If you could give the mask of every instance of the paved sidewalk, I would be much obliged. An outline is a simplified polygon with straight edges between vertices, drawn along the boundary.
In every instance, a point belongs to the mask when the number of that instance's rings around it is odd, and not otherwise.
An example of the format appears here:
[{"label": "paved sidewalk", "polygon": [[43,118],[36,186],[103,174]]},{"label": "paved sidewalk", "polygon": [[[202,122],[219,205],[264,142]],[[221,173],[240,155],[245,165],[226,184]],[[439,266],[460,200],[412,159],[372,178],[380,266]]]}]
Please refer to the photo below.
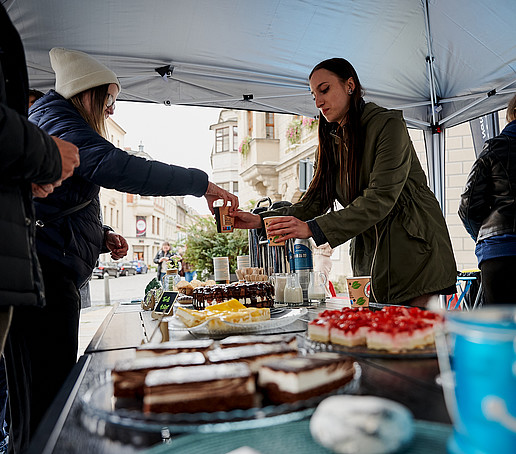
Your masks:
[{"label": "paved sidewalk", "polygon": [[95,306],[81,310],[79,329],[79,342],[78,357],[82,356],[94,335],[104,320],[111,310],[113,306]]}]

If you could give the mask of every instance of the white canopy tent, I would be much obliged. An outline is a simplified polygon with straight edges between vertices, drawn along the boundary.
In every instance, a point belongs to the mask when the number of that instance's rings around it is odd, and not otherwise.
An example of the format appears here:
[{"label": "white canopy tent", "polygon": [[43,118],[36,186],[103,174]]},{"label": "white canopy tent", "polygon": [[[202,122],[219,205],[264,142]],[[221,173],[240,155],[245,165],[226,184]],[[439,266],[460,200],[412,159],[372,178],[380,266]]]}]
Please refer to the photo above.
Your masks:
[{"label": "white canopy tent", "polygon": [[81,50],[93,55],[116,72],[122,84],[121,100],[292,113],[313,116],[317,113],[309,91],[307,76],[313,66],[323,59],[339,56],[348,59],[356,68],[369,100],[390,108],[402,109],[408,125],[426,131],[430,183],[444,208],[444,129],[505,107],[512,93],[516,92],[516,46],[514,36],[516,5],[512,0],[148,0],[1,0],[21,35],[26,51],[31,87],[46,90],[53,87],[54,78],[47,51],[55,46]]}]

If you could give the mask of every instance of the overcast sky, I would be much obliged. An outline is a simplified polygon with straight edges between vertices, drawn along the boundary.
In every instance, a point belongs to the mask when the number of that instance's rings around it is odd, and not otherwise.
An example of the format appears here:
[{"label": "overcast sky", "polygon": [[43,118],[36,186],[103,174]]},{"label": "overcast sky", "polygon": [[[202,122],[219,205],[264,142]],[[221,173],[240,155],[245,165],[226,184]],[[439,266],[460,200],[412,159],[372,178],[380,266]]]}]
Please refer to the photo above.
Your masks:
[{"label": "overcast sky", "polygon": [[[175,106],[117,101],[115,112],[112,118],[116,122],[126,131],[124,146],[137,151],[140,141],[144,146],[144,150],[156,160],[185,167],[194,167],[204,170],[211,177],[211,171],[210,155],[214,141],[214,132],[209,129],[210,125],[215,124],[218,120],[220,109],[197,107]],[[201,214],[209,214],[205,199],[188,196],[184,200]]]}]

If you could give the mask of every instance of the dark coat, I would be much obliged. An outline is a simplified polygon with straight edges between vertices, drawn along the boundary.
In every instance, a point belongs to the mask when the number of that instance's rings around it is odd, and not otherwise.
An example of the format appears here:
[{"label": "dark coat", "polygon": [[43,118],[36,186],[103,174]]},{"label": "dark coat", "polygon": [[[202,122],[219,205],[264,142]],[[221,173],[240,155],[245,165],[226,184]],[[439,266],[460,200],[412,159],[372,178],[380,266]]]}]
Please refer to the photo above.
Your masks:
[{"label": "dark coat", "polygon": [[516,233],[516,121],[513,121],[504,129],[500,135],[486,142],[482,151],[472,168],[469,174],[465,190],[462,195],[458,213],[466,229],[473,239],[477,242],[494,236],[511,233]]},{"label": "dark coat", "polygon": [[31,182],[42,184],[55,182],[61,176],[61,161],[59,151],[53,140],[27,120],[28,90],[28,81],[24,53],[21,41],[4,8],[0,5],[0,197],[0,264],[0,306],[39,305],[44,304],[42,277],[35,250],[35,234],[34,211],[32,200]]},{"label": "dark coat", "polygon": [[148,160],[130,154],[118,148],[95,132],[80,115],[70,102],[52,90],[34,104],[30,111],[30,120],[48,133],[73,143],[79,148],[81,164],[67,181],[46,199],[38,199],[35,204],[38,219],[47,219],[59,212],[81,204],[89,199],[93,201],[81,210],[38,229],[37,242],[38,253],[65,265],[76,273],[76,281],[78,286],[82,285],[90,276],[102,247],[104,233],[102,227],[98,194],[101,186],[124,192],[150,196],[193,195],[198,197],[205,194],[208,184],[208,178],[205,172],[197,169],[190,169]]},{"label": "dark coat", "polygon": [[170,258],[174,255],[172,251],[170,250],[165,253],[162,249],[160,249],[153,260],[156,265],[157,263],[157,272],[158,276],[159,276],[161,272],[165,272],[166,271],[162,271],[163,267],[163,262],[159,262],[161,258],[166,257]]},{"label": "dark coat", "polygon": [[[414,149],[401,112],[383,108],[371,103],[367,103],[361,117],[361,123],[364,133],[364,148],[359,171],[359,196],[349,204],[346,200],[345,191],[339,184],[337,188],[337,199],[345,208],[323,214],[318,199],[309,204],[303,201],[273,213],[295,216],[302,220],[315,219],[332,248],[351,240],[350,254],[354,276],[371,276],[371,289],[376,301],[383,303],[402,303],[421,295],[437,292],[456,284],[456,265],[448,230],[437,200],[427,185],[425,176]],[[270,213],[259,213],[265,217]]]}]

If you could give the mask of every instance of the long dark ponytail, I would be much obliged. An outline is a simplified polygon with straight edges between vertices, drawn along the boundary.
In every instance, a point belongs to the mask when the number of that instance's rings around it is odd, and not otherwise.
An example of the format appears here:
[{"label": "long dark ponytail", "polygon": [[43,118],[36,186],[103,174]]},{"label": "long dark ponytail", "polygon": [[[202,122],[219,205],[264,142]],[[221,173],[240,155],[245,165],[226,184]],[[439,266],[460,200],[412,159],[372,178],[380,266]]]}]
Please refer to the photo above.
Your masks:
[{"label": "long dark ponytail", "polygon": [[352,95],[346,123],[343,128],[336,123],[329,123],[321,114],[318,128],[319,144],[316,156],[317,165],[313,179],[303,199],[309,202],[316,196],[320,197],[323,212],[333,208],[337,195],[337,177],[341,186],[345,189],[348,203],[355,199],[359,193],[358,182],[358,171],[362,154],[363,140],[360,124],[363,103],[362,94],[362,88],[356,71],[348,61],[342,58],[334,58],[323,61],[314,67],[310,74],[309,80],[316,70],[325,69],[333,73],[345,83],[351,76],[356,84]]}]

